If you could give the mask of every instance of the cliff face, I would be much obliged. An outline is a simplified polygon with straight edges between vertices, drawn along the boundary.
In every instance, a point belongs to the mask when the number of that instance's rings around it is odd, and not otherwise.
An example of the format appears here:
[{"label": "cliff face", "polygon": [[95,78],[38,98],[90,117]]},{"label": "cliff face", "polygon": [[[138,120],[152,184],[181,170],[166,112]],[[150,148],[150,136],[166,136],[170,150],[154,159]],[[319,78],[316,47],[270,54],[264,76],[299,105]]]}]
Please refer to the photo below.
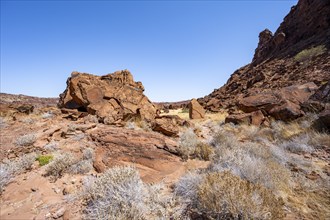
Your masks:
[{"label": "cliff face", "polygon": [[234,107],[239,99],[248,96],[260,93],[260,92],[308,82],[313,82],[319,86],[330,80],[330,1],[324,0],[300,0],[296,6],[292,7],[290,11],[274,34],[267,29],[263,31],[259,34],[259,42],[251,63],[235,71],[231,76],[225,85],[206,96],[197,100],[207,109],[213,111],[217,111],[221,108]]}]

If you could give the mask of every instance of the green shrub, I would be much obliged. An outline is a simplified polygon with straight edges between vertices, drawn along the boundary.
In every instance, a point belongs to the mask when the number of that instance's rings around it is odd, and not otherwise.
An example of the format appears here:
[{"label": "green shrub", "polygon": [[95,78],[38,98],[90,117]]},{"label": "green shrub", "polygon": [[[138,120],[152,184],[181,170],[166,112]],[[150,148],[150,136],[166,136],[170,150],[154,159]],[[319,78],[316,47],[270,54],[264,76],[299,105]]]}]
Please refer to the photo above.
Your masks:
[{"label": "green shrub", "polygon": [[309,60],[324,53],[326,50],[325,46],[323,45],[318,45],[320,46],[310,48],[308,49],[303,50],[297,54],[295,55],[294,59],[298,62],[304,62]]},{"label": "green shrub", "polygon": [[40,166],[43,166],[47,164],[52,160],[53,160],[53,155],[41,155],[36,158],[36,159],[39,163]]},{"label": "green shrub", "polygon": [[187,108],[183,108],[181,111],[181,113],[189,113],[189,109]]}]

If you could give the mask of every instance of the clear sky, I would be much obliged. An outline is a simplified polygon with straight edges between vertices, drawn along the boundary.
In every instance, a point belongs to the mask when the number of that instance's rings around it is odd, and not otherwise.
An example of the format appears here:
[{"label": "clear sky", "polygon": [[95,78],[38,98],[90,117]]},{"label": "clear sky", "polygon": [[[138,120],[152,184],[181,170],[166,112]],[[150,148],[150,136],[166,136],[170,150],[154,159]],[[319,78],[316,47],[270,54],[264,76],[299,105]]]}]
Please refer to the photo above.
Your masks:
[{"label": "clear sky", "polygon": [[56,97],[66,88],[66,80],[73,71],[85,72],[100,75],[111,73],[117,70],[126,69],[131,71],[136,81],[142,81],[146,89],[145,94],[153,101],[176,101],[202,97],[223,85],[235,70],[251,61],[258,42],[258,33],[266,28],[274,32],[297,0],[277,1],[130,1],[1,1],[1,92],[46,97]]}]

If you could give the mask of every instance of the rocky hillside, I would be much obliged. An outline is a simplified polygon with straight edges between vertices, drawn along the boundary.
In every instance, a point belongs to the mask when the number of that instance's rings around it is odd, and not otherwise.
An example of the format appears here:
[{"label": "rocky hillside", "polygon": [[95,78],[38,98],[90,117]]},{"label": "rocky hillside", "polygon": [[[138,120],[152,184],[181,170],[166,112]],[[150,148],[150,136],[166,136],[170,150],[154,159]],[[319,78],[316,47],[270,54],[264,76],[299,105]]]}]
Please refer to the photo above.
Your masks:
[{"label": "rocky hillside", "polygon": [[259,34],[259,43],[251,63],[235,71],[231,76],[225,85],[206,96],[198,100],[205,108],[211,111],[218,111],[222,108],[227,108],[236,107],[237,101],[245,97],[293,85],[302,84],[309,82],[313,82],[318,86],[325,84],[330,78],[330,2],[322,0],[300,0],[296,6],[292,7],[290,12],[284,19],[280,26],[274,34],[267,29],[263,31]]},{"label": "rocky hillside", "polygon": [[43,107],[52,106],[56,106],[58,101],[58,98],[43,98],[30,96],[24,95],[16,95],[12,94],[0,93],[0,104],[11,104],[15,105],[16,104],[32,104],[37,107]]}]

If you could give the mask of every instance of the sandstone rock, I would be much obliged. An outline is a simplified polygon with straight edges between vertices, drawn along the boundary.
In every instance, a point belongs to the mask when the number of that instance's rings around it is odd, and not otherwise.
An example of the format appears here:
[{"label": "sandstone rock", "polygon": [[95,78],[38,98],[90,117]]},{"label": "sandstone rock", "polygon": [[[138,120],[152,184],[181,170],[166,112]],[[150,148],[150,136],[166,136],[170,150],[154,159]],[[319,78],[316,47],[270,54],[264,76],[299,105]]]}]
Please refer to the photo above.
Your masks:
[{"label": "sandstone rock", "polygon": [[247,124],[252,125],[259,126],[264,122],[265,118],[262,112],[260,111],[261,110],[257,111],[249,113],[244,113],[238,114],[240,113],[232,114],[226,117],[225,122],[226,123],[243,124]]},{"label": "sandstone rock", "polygon": [[170,136],[177,137],[179,132],[179,126],[190,126],[190,125],[187,121],[182,119],[178,116],[174,115],[166,115],[164,116],[160,116],[156,117],[154,122],[152,125],[152,130],[159,132],[168,136]]},{"label": "sandstone rock", "polygon": [[[299,0],[297,6],[293,7],[274,34],[267,29],[263,31],[259,34],[259,42],[255,54],[251,63],[235,71],[224,86],[215,90],[210,94],[198,100],[206,110],[217,112],[221,108],[229,108],[237,103],[238,98],[241,94],[245,97],[258,95],[262,93],[272,94],[275,90],[294,85],[300,85],[312,81],[318,86],[324,85],[324,83],[330,80],[329,67],[330,59],[329,50],[330,46],[329,37],[330,24],[329,19],[330,9],[328,1],[320,0]],[[323,109],[321,105],[313,103],[310,107],[310,109],[317,112]],[[307,54],[305,61],[301,65],[297,55],[301,52]],[[324,97],[320,103],[328,102],[329,98],[325,98],[328,90],[323,94],[315,92],[315,96]],[[309,54],[311,48],[318,48],[319,52],[317,55]],[[258,109],[254,108],[248,111],[250,112],[257,110]],[[266,107],[273,102],[267,102]],[[221,102],[221,105],[214,105]],[[274,98],[271,94],[269,98]],[[304,110],[308,109],[304,106]]]},{"label": "sandstone rock", "polygon": [[250,124],[251,122],[251,114],[249,113],[245,113],[241,114],[232,114],[226,117],[225,119],[225,123],[243,124]]},{"label": "sandstone rock", "polygon": [[172,154],[178,154],[177,147],[177,143],[174,141],[156,132],[147,132],[139,130],[135,130],[122,128],[116,128],[104,125],[96,128],[95,130],[91,131],[91,137],[96,144],[95,157],[94,163],[93,165],[97,172],[102,172],[109,167],[117,165],[123,161],[132,162],[144,165],[144,166],[157,167],[157,163],[168,161],[176,160],[177,157]]},{"label": "sandstone rock", "polygon": [[27,104],[23,104],[21,105],[20,105],[14,108],[18,111],[18,112],[28,114],[32,113],[34,109],[34,106],[32,105]]},{"label": "sandstone rock", "polygon": [[56,211],[52,213],[52,218],[57,219],[63,216],[66,210],[63,206],[62,208],[61,208]]},{"label": "sandstone rock", "polygon": [[241,99],[238,104],[240,109],[247,113],[260,110],[265,113],[279,120],[288,121],[301,117],[304,113],[301,109],[301,105],[306,102],[315,91],[318,87],[313,83],[306,83],[306,84],[287,87],[279,89],[279,90],[267,93],[261,93]]},{"label": "sandstone rock", "polygon": [[151,121],[155,118],[156,112],[156,108],[143,93],[144,88],[141,82],[135,82],[131,74],[127,69],[103,76],[99,76],[83,73],[74,72],[71,77],[67,81],[67,89],[60,95],[59,108],[76,109],[81,112],[86,112],[98,116],[99,120],[107,124],[115,124],[123,120],[131,115],[136,115],[147,121]]},{"label": "sandstone rock", "polygon": [[204,118],[205,114],[205,112],[204,108],[200,105],[196,99],[192,99],[189,104],[189,115],[190,119],[199,119]]},{"label": "sandstone rock", "polygon": [[257,126],[259,126],[264,122],[265,118],[262,112],[260,110],[258,111],[252,112],[251,115],[251,124]]}]

